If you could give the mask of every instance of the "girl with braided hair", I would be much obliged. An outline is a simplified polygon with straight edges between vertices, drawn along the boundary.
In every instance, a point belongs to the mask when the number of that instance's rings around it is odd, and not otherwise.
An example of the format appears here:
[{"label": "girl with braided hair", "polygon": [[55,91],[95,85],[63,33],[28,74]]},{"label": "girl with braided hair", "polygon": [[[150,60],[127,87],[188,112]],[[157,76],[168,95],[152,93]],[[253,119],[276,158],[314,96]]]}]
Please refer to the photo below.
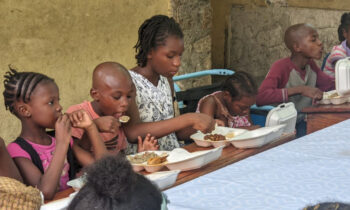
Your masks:
[{"label": "girl with braided hair", "polygon": [[[131,69],[130,73],[136,88],[136,104],[130,106],[129,111],[132,120],[139,118],[139,122],[158,122],[156,123],[144,123],[148,128],[149,132],[157,138],[160,150],[171,150],[180,146],[176,138],[185,139],[189,139],[190,134],[194,133],[196,129],[206,133],[214,129],[215,121],[206,115],[198,113],[188,113],[174,118],[173,96],[174,96],[172,77],[180,70],[181,58],[184,48],[183,34],[179,25],[173,18],[162,15],[156,15],[145,21],[140,27],[138,33],[138,40],[135,46],[136,54],[137,66]],[[126,131],[128,134],[129,126]]]},{"label": "girl with braided hair", "polygon": [[338,28],[338,36],[340,43],[340,44],[333,47],[326,61],[324,72],[333,78],[335,78],[335,66],[337,61],[343,58],[348,57],[350,56],[350,13],[348,12],[342,14],[340,24]]},{"label": "girl with braided hair", "polygon": [[213,93],[204,97],[198,102],[197,111],[198,112],[204,113],[212,117],[216,120],[218,125],[234,128],[241,127],[239,128],[253,129],[258,127],[256,126],[252,126],[252,122],[250,118],[250,107],[254,104],[256,100],[257,90],[257,86],[253,78],[247,73],[242,71],[238,71],[226,79],[223,84],[221,90]]},{"label": "girl with braided hair", "polygon": [[[54,80],[40,73],[28,72],[18,72],[10,67],[10,71],[6,72],[5,76],[4,85],[5,89],[3,93],[6,109],[15,115],[21,122],[21,132],[18,138],[7,146],[8,151],[18,168],[23,178],[24,183],[38,188],[43,194],[46,199],[52,199],[57,190],[61,190],[66,189],[68,180],[74,178],[75,174],[73,166],[73,153],[80,164],[83,166],[93,163],[96,159],[100,158],[107,152],[101,140],[95,125],[86,112],[79,110],[69,115],[61,113],[62,108],[59,102],[59,90]],[[85,129],[89,136],[94,152],[94,156],[73,143],[71,136],[71,126],[77,127]],[[55,135],[49,135],[46,131],[46,128],[55,129]]]}]

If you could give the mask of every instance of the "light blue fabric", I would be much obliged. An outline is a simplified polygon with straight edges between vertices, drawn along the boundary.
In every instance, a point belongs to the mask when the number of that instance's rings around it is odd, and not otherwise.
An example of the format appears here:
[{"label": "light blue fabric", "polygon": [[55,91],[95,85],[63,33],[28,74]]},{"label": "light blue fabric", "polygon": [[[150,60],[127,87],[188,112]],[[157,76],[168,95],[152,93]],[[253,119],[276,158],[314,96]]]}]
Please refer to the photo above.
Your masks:
[{"label": "light blue fabric", "polygon": [[277,209],[290,210],[301,209],[308,205],[329,201],[334,201],[350,203],[350,140],[349,136],[350,120],[343,122],[258,154],[178,186],[165,191],[170,201],[169,210],[175,209],[179,210],[198,209],[206,210],[211,209],[256,209],[273,210]]}]

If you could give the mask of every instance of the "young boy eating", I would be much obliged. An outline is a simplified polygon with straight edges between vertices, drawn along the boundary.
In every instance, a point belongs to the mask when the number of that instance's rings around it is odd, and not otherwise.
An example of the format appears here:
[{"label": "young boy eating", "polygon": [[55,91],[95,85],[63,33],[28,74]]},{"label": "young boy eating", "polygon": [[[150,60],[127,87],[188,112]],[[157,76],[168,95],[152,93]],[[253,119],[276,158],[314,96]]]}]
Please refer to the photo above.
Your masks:
[{"label": "young boy eating", "polygon": [[[67,112],[70,113],[76,110],[84,109],[96,123],[107,149],[112,153],[116,153],[127,148],[127,143],[124,131],[124,129],[119,119],[124,115],[128,109],[130,102],[135,96],[135,89],[128,71],[120,64],[112,62],[107,62],[99,65],[94,69],[93,76],[93,82],[90,94],[93,99],[93,102],[86,101],[80,104],[69,107]],[[146,150],[158,150],[157,142],[154,137],[152,137],[148,134],[143,142],[140,136],[138,139],[138,152]],[[78,128],[72,128],[72,136],[80,140],[79,142],[83,147],[88,148],[90,147],[89,141],[83,130]]]},{"label": "young boy eating", "polygon": [[[290,26],[285,32],[284,41],[287,47],[291,52],[291,56],[276,61],[271,67],[265,79],[260,86],[256,100],[257,105],[276,104],[286,102],[293,102],[298,112],[307,106],[311,106],[313,102],[323,99],[323,91],[326,91],[334,89],[334,80],[320,70],[313,59],[320,59],[322,55],[323,47],[316,30],[312,25],[302,23]],[[298,114],[297,125],[297,136],[301,136],[305,134],[305,129],[298,129],[298,126],[305,127],[304,117],[302,114]]]}]

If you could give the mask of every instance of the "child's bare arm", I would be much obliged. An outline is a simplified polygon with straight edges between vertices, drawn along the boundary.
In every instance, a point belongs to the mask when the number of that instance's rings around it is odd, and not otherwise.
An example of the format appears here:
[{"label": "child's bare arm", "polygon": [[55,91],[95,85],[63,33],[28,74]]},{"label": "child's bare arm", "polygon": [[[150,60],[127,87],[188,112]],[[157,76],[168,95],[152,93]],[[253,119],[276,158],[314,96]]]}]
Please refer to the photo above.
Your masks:
[{"label": "child's bare arm", "polygon": [[22,178],[14,162],[10,156],[7,150],[3,139],[0,136],[0,176],[3,176],[12,178],[17,180],[21,182],[23,182]]},{"label": "child's bare arm", "polygon": [[215,114],[215,112],[217,109],[217,108],[214,97],[210,96],[209,96],[202,100],[202,101],[200,105],[200,110],[199,108],[200,113],[203,113],[208,115],[214,118]]},{"label": "child's bare arm", "polygon": [[120,122],[115,117],[111,116],[103,116],[105,117],[100,117],[96,119],[93,120],[97,127],[100,132],[105,132],[114,133],[118,132],[120,126]]},{"label": "child's bare arm", "polygon": [[155,137],[150,135],[151,134],[147,134],[144,140],[139,136],[138,139],[138,152],[153,150],[158,150],[159,148],[159,146],[156,138],[155,140]]},{"label": "child's bare arm", "polygon": [[92,163],[97,159],[99,159],[108,153],[105,146],[102,140],[98,130],[95,124],[84,110],[79,110],[70,114],[69,116],[73,126],[75,127],[84,129],[86,131],[86,135],[92,146],[93,152],[94,152],[94,156],[92,156],[90,152],[85,150],[76,144],[73,145],[73,150],[79,162],[84,166],[88,165]]},{"label": "child's bare arm", "polygon": [[62,115],[57,121],[55,126],[56,134],[56,146],[51,162],[49,166],[43,175],[38,168],[32,163],[32,161],[26,158],[14,158],[16,164],[21,172],[25,183],[38,188],[43,194],[46,199],[52,199],[56,193],[62,172],[71,137],[70,128],[71,130],[71,125],[69,119],[67,115]]}]

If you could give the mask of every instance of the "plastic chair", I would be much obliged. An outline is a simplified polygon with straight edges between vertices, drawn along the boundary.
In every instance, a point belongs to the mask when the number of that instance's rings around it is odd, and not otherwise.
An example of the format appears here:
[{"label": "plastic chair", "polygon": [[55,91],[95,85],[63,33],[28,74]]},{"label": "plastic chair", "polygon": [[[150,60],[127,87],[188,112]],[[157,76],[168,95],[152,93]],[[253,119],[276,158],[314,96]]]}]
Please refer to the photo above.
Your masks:
[{"label": "plastic chair", "polygon": [[[183,91],[180,88],[175,82],[174,87],[179,108],[181,114],[189,112],[195,112],[198,102],[201,98],[215,91],[220,90],[221,86],[219,83],[193,88]],[[235,74],[233,70],[221,69],[212,69],[210,70],[205,70],[198,72],[190,73],[173,77],[173,82],[189,79],[210,75],[218,75],[227,76]],[[251,108],[251,119],[255,125],[265,126],[266,117],[269,111],[275,107],[271,106],[264,106],[258,107],[254,104]]]}]

